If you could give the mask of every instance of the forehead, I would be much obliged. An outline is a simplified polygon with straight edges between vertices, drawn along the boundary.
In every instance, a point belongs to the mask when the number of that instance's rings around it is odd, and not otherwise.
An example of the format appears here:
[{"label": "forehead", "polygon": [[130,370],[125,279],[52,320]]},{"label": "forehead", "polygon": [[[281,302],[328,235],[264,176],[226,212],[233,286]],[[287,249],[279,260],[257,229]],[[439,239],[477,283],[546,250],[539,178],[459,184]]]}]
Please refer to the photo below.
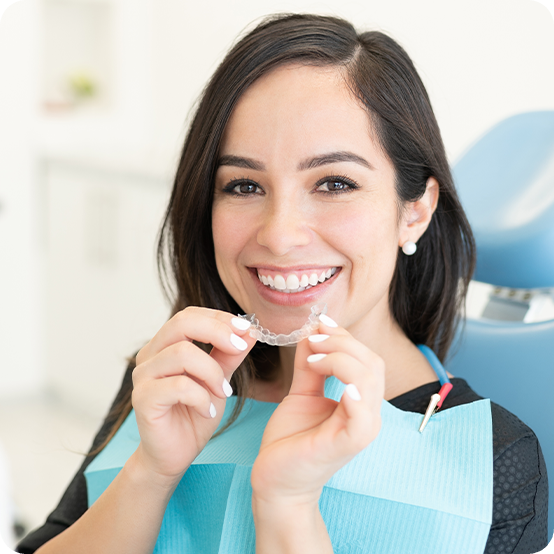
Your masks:
[{"label": "forehead", "polygon": [[221,154],[247,154],[261,159],[281,154],[297,158],[321,152],[341,150],[355,151],[361,155],[372,153],[376,157],[378,148],[374,140],[368,114],[349,89],[340,70],[336,68],[325,68],[301,65],[284,65],[273,70],[253,83],[240,98],[232,114],[223,137]]}]

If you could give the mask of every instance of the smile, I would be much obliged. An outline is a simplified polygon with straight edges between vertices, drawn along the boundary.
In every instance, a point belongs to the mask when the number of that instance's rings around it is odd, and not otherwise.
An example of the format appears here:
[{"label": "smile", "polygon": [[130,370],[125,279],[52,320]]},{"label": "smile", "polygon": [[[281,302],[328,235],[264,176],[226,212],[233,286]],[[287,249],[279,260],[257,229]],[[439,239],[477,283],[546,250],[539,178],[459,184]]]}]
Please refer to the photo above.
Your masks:
[{"label": "smile", "polygon": [[300,272],[285,274],[276,273],[265,270],[257,270],[257,275],[261,283],[270,289],[285,293],[297,293],[317,286],[329,279],[336,273],[338,267],[332,267],[326,270],[319,269],[317,270],[309,270],[305,272]]}]

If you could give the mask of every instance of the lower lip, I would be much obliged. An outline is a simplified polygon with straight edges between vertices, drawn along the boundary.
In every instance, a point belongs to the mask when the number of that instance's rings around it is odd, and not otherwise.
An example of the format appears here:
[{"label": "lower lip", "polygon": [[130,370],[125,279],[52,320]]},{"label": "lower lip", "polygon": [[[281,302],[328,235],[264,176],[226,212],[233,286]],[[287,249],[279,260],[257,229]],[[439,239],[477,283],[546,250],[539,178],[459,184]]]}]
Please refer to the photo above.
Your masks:
[{"label": "lower lip", "polygon": [[264,299],[274,304],[286,306],[301,306],[307,304],[316,304],[331,285],[340,272],[340,267],[333,276],[322,283],[300,292],[292,293],[286,293],[276,290],[271,289],[263,284],[257,276],[257,272],[254,268],[249,270],[260,294]]}]

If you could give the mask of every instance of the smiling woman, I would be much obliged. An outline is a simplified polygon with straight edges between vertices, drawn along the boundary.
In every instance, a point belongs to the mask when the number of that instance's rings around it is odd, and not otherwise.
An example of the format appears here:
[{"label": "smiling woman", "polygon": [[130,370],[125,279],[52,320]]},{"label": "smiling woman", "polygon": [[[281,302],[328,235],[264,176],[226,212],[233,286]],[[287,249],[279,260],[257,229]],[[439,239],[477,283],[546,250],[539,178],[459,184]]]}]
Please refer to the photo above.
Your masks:
[{"label": "smiling woman", "polygon": [[[427,94],[408,55],[394,40],[379,32],[358,33],[346,20],[310,14],[269,17],[235,45],[207,84],[185,142],[159,244],[161,273],[175,281],[174,315],[132,361],[120,392],[87,460],[45,526],[22,541],[19,552],[130,552],[322,553],[359,551],[427,553],[442,550],[448,539],[449,553],[531,552],[546,546],[546,480],[541,450],[533,433],[511,414],[472,391],[463,379],[449,378],[440,365],[450,347],[474,264],[474,242],[456,193],[439,131]],[[304,325],[314,304],[327,303],[328,315],[320,315],[319,330],[292,349],[256,343],[245,320],[234,315],[250,311],[270,332],[288,334]],[[421,435],[416,431],[431,395],[443,408]],[[499,488],[496,475],[517,459],[517,472]]]},{"label": "smiling woman", "polygon": [[[324,301],[343,326],[351,330],[377,321],[376,305],[381,303],[380,318],[386,316],[390,326],[388,289],[396,263],[398,248],[407,240],[417,241],[427,225],[437,201],[438,184],[430,178],[429,190],[418,203],[430,208],[424,213],[413,206],[399,219],[394,167],[368,133],[370,122],[366,109],[353,97],[338,69],[289,64],[273,70],[256,81],[239,100],[228,123],[221,145],[222,157],[216,174],[212,218],[213,236],[217,269],[225,288],[243,310],[255,313],[267,327],[279,333],[287,333],[301,325],[308,306]],[[371,329],[376,345],[383,342]]]}]

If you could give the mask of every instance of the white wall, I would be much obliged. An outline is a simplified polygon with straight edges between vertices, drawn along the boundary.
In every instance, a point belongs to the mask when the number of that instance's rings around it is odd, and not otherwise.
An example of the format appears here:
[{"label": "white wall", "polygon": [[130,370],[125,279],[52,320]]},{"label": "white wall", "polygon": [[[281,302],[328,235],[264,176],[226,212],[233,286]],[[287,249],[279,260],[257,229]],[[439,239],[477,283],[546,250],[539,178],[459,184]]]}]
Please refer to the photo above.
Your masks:
[{"label": "white wall", "polygon": [[169,309],[161,295],[155,268],[155,238],[169,195],[169,187],[166,181],[120,170],[108,170],[81,163],[51,162],[47,164],[43,183],[48,195],[45,271],[46,315],[45,342],[46,378],[49,390],[66,403],[98,418],[104,416],[120,385],[127,358],[142,347],[167,320]]},{"label": "white wall", "polygon": [[40,333],[41,318],[39,249],[37,239],[40,222],[35,176],[35,157],[33,138],[36,116],[37,74],[37,25],[35,0],[25,0],[9,7],[0,21],[0,396],[22,391],[31,392],[39,390],[42,384],[44,367],[42,363]]},{"label": "white wall", "polygon": [[184,2],[180,0],[157,0],[154,15],[154,76],[155,136],[160,137],[171,150],[182,132],[184,119],[192,102],[236,36],[250,23],[263,15],[279,11],[311,11],[338,15],[349,19],[360,30],[381,30],[390,34],[403,45],[414,61],[427,87],[439,122],[450,159],[454,161],[476,137],[498,121],[522,111],[554,108],[554,22],[546,7],[532,0],[378,0],[293,1],[241,0],[230,2]]}]

